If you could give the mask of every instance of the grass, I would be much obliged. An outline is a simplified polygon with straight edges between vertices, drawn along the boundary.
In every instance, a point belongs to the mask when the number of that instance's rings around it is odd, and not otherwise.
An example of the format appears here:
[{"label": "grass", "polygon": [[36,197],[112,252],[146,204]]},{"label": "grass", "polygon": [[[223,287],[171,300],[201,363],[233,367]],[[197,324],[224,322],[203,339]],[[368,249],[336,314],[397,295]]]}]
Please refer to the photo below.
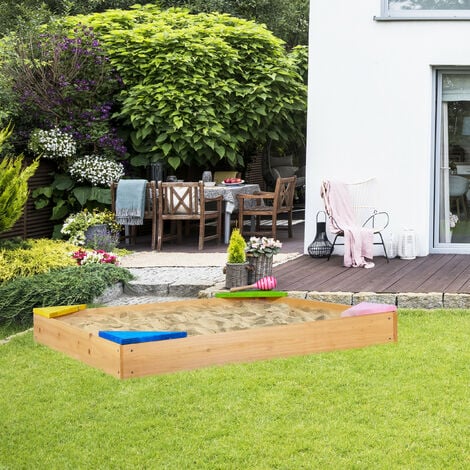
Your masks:
[{"label": "grass", "polygon": [[16,337],[0,348],[0,468],[74,469],[78,468],[265,469],[341,469],[345,468],[454,469],[470,468],[468,432],[470,428],[470,314],[466,311],[403,311],[399,317],[399,342],[395,344],[247,364],[215,367],[167,375],[120,381],[34,342],[31,332]]},{"label": "grass", "polygon": [[0,341],[3,339],[15,334],[21,332],[26,328],[24,327],[26,326],[14,323],[12,324],[0,324]]}]

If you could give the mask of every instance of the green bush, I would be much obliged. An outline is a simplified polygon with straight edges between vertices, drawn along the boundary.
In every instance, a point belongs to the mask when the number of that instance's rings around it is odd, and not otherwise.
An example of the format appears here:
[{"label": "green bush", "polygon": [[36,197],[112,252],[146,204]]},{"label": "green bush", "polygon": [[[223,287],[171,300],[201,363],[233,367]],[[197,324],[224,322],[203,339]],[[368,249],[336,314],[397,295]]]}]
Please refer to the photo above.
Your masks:
[{"label": "green bush", "polygon": [[299,113],[305,118],[306,104],[306,87],[299,73],[297,64],[285,50],[283,41],[272,34],[263,25],[218,13],[194,15],[185,10],[175,9],[161,11],[155,5],[147,4],[127,11],[113,10],[94,15],[71,17],[66,20],[71,27],[80,22],[93,28],[112,64],[123,79],[124,89],[120,96],[122,105],[117,114],[131,131],[130,137],[134,152],[131,162],[133,166],[146,166],[152,161],[165,161],[175,169],[182,165],[213,166],[222,159],[233,167],[244,164],[243,153],[245,149],[262,145],[270,139],[282,144],[301,137],[296,120]]},{"label": "green bush", "polygon": [[189,8],[193,13],[206,12],[212,12],[227,13],[233,16],[255,21],[261,24],[266,24],[267,28],[285,41],[288,47],[292,47],[298,44],[308,44],[309,6],[308,0],[230,0],[161,0],[160,5],[165,8],[174,7],[182,7]]},{"label": "green bush", "polygon": [[246,243],[240,232],[237,228],[232,231],[227,251],[228,257],[227,262],[232,264],[237,263],[244,263],[246,260],[246,253],[245,251],[246,247]]},{"label": "green bush", "polygon": [[0,244],[0,284],[18,277],[25,277],[48,272],[53,269],[75,265],[76,261],[71,256],[71,252],[78,248],[73,245],[62,241],[43,239],[30,239],[23,241],[14,243],[10,242]]},{"label": "green bush", "polygon": [[[118,234],[122,228],[122,226],[116,222],[115,215],[111,210],[105,209],[101,211],[97,210],[89,211],[86,209],[80,212],[72,214],[65,220],[62,228],[61,233],[69,237],[69,241],[77,245],[86,245],[86,231],[91,227],[98,225],[105,225],[107,230],[111,234]],[[110,249],[114,249],[117,243]],[[93,248],[97,248],[91,245],[87,245]],[[102,249],[106,249],[103,247],[98,247]]]},{"label": "green bush", "polygon": [[14,323],[28,326],[32,324],[33,308],[38,307],[69,305],[89,303],[96,297],[102,294],[107,287],[119,282],[127,282],[133,277],[128,270],[109,264],[95,264],[79,267],[69,267],[43,274],[18,278],[0,285],[0,324],[9,324]]},{"label": "green bush", "polygon": [[[16,157],[12,156],[0,157],[0,233],[5,231],[11,228],[21,216],[29,194],[28,181],[34,174],[39,164],[37,160],[28,166],[23,166],[23,155]],[[0,153],[4,143],[10,136],[12,132],[11,128],[0,129]]]}]

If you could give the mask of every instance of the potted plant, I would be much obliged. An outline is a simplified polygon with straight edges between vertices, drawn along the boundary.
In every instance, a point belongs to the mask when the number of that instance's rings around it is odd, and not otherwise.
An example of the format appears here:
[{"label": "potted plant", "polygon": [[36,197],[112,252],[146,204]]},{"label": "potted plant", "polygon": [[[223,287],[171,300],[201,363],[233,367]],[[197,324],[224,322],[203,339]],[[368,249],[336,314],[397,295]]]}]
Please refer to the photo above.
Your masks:
[{"label": "potted plant", "polygon": [[273,256],[278,253],[282,247],[282,243],[280,241],[273,238],[261,237],[255,237],[251,237],[246,245],[246,251],[251,267],[248,284],[253,284],[263,277],[272,275]]},{"label": "potted plant", "polygon": [[119,242],[119,234],[121,230],[121,225],[116,222],[114,213],[109,210],[96,210],[90,211],[86,210],[70,215],[65,221],[60,232],[69,237],[69,242],[78,246],[86,246],[98,250],[98,249],[107,251],[111,250],[117,246]]},{"label": "potted plant", "polygon": [[231,234],[227,251],[228,259],[224,271],[226,275],[226,288],[236,287],[244,285],[247,285],[249,264],[246,260],[246,243],[243,237],[240,233],[239,229],[235,228]]}]

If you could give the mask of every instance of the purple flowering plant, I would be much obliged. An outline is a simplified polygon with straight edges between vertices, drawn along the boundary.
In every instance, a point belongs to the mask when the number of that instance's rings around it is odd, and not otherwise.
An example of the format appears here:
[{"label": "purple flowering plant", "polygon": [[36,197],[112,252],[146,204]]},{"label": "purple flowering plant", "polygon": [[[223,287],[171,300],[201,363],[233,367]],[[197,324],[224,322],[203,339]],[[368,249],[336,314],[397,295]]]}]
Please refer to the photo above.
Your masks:
[{"label": "purple flowering plant", "polygon": [[118,137],[112,123],[112,116],[115,97],[122,88],[122,81],[114,69],[91,28],[80,24],[71,31],[59,27],[51,28],[46,32],[26,40],[19,40],[15,47],[18,60],[11,71],[15,91],[19,96],[23,110],[37,117],[36,127],[47,129],[58,127],[63,132],[71,134],[77,143],[78,153],[89,153],[97,150],[120,158],[125,156],[127,152],[122,139]]}]

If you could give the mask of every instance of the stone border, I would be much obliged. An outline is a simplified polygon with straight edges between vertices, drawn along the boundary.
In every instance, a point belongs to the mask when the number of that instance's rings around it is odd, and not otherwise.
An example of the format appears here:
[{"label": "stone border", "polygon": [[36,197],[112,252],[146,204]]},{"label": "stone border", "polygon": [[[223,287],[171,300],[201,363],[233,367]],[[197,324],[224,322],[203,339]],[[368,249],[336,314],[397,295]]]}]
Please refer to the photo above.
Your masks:
[{"label": "stone border", "polygon": [[8,343],[13,339],[16,337],[21,336],[31,331],[33,331],[33,329],[32,327],[22,331],[21,331],[5,338],[0,340],[0,345],[3,345]]},{"label": "stone border", "polygon": [[[416,309],[470,309],[470,294],[440,293],[385,293],[363,292],[354,293],[352,292],[328,292],[306,291],[288,291],[289,297],[351,305],[355,305],[361,302],[382,303],[395,305],[399,308]],[[223,284],[218,284],[199,292],[198,297],[201,298],[213,297],[216,292],[225,292]]]}]

